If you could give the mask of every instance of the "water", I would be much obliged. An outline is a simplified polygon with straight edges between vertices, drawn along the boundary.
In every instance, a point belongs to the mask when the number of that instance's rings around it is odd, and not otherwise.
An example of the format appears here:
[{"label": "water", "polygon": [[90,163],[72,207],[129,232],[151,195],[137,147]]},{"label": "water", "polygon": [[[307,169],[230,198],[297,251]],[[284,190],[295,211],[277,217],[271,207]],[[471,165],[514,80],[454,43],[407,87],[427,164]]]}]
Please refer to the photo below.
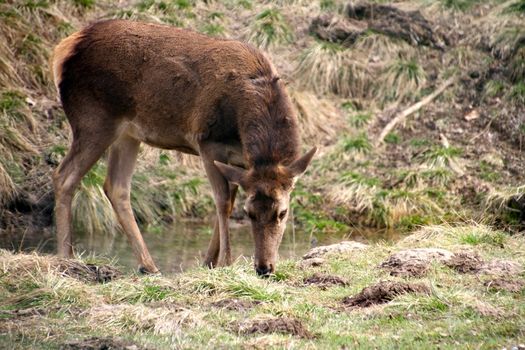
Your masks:
[{"label": "water", "polygon": [[[182,221],[166,227],[158,232],[143,232],[144,239],[159,269],[164,273],[176,273],[200,264],[204,257],[212,232],[210,224],[187,221]],[[298,229],[294,231],[289,225],[283,237],[279,252],[281,259],[300,257],[314,246],[332,244],[346,239],[362,241],[392,240],[396,238],[392,232],[363,230],[356,230],[345,234],[321,233],[309,233]],[[137,263],[133,255],[129,244],[124,234],[113,235],[101,233],[92,234],[78,234],[73,237],[76,251],[84,255],[104,256],[114,260],[126,270],[131,271],[137,268]],[[21,231],[10,235],[0,235],[0,248],[18,251],[38,251],[42,253],[54,253],[56,249],[56,242],[53,234],[28,235]],[[254,251],[253,240],[249,224],[231,221],[231,226],[232,257],[237,258],[252,258]]]}]

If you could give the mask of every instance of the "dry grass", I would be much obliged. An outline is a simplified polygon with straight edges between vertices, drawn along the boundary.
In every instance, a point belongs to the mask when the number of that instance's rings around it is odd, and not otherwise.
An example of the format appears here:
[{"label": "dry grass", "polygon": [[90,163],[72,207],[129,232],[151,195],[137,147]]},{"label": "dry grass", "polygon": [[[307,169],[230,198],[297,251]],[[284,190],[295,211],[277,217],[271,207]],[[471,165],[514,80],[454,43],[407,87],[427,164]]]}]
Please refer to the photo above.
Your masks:
[{"label": "dry grass", "polygon": [[357,97],[362,98],[368,96],[374,77],[373,73],[367,65],[365,53],[354,52],[336,44],[321,42],[316,42],[303,52],[301,56],[295,72],[296,79],[305,87],[314,91],[318,94],[324,95],[332,93],[337,94],[342,97]]}]

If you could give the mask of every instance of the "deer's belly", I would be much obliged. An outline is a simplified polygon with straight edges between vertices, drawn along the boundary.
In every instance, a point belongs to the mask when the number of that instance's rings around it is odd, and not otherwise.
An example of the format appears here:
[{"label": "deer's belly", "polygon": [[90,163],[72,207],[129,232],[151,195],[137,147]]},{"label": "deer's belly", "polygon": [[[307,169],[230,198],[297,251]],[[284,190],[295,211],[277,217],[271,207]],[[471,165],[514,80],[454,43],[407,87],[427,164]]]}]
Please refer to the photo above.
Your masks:
[{"label": "deer's belly", "polygon": [[152,128],[132,122],[128,124],[126,132],[132,137],[153,147],[164,149],[175,150],[181,151],[181,152],[195,155],[199,155],[198,145],[180,131],[174,127],[166,128]]}]

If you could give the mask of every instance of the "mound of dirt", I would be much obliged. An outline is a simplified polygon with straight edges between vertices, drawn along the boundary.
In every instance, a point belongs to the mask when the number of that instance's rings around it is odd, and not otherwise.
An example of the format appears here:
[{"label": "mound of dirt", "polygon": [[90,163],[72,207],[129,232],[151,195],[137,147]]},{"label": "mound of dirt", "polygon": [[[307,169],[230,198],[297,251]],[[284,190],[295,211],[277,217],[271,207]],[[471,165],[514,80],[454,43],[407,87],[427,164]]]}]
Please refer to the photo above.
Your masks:
[{"label": "mound of dirt", "polygon": [[122,340],[117,338],[106,338],[92,337],[79,341],[75,341],[64,344],[59,348],[62,350],[145,350],[148,348],[141,347],[127,341]]},{"label": "mound of dirt", "polygon": [[419,11],[405,11],[390,5],[384,5],[369,3],[349,4],[346,9],[346,18],[341,18],[328,14],[324,14],[314,19],[310,26],[310,32],[323,40],[341,43],[348,46],[352,45],[359,37],[374,32],[401,39],[414,46],[423,45],[441,49],[450,44],[448,38],[438,30],[436,25],[425,19]]},{"label": "mound of dirt", "polygon": [[369,287],[364,288],[361,292],[356,295],[349,297],[345,297],[342,302],[347,307],[366,307],[378,304],[383,304],[389,302],[399,295],[410,293],[426,294],[430,294],[430,288],[423,284],[419,284],[391,281],[382,281],[377,284]]},{"label": "mound of dirt", "polygon": [[493,260],[489,262],[485,262],[476,252],[470,252],[465,252],[455,253],[453,257],[448,261],[445,262],[445,265],[461,273],[473,273],[493,275],[518,275],[524,270],[520,263],[508,260]]},{"label": "mound of dirt", "polygon": [[67,276],[75,278],[82,281],[104,283],[111,281],[123,275],[122,272],[113,267],[106,265],[85,264],[81,262],[73,260],[67,260],[63,259],[57,266],[57,271]]},{"label": "mound of dirt", "polygon": [[233,311],[244,311],[252,309],[252,308],[257,305],[261,303],[257,301],[252,301],[236,299],[223,299],[210,304],[213,307],[225,309]]},{"label": "mound of dirt", "polygon": [[315,274],[311,276],[304,279],[304,285],[315,285],[321,288],[321,289],[325,289],[331,286],[339,285],[340,286],[347,286],[348,282],[344,279],[338,276],[319,273],[315,273]]},{"label": "mound of dirt", "polygon": [[495,278],[497,279],[492,279],[484,282],[484,286],[486,286],[489,290],[498,291],[504,290],[509,292],[518,293],[525,289],[525,281],[521,280],[513,280],[502,278]]},{"label": "mound of dirt", "polygon": [[290,334],[300,338],[308,339],[312,339],[316,337],[311,332],[306,329],[302,322],[293,318],[280,317],[272,319],[251,321],[238,326],[239,333],[246,334],[254,334],[259,333],[268,334],[273,333]]},{"label": "mound of dirt", "polygon": [[460,253],[455,253],[451,259],[445,262],[445,265],[461,273],[478,273],[484,265],[484,262],[480,256],[475,252],[458,252]]},{"label": "mound of dirt", "polygon": [[353,241],[342,241],[342,242],[330,245],[325,246],[321,246],[313,248],[304,255],[303,256],[303,260],[322,257],[329,254],[340,254],[355,251],[366,249],[368,245],[359,242]]},{"label": "mound of dirt", "polygon": [[297,263],[298,267],[304,269],[312,267],[317,267],[322,265],[325,263],[325,259],[321,258],[310,258],[308,259],[302,260]]},{"label": "mound of dirt", "polygon": [[447,262],[453,257],[453,253],[444,249],[434,248],[419,248],[417,249],[411,249],[400,251],[390,256],[387,260],[380,264],[380,267],[389,271],[392,276],[417,277],[421,277],[426,274],[432,261]]},{"label": "mound of dirt", "polygon": [[480,272],[484,274],[495,275],[518,275],[523,271],[523,267],[518,263],[513,261],[507,260],[493,260],[482,265]]}]

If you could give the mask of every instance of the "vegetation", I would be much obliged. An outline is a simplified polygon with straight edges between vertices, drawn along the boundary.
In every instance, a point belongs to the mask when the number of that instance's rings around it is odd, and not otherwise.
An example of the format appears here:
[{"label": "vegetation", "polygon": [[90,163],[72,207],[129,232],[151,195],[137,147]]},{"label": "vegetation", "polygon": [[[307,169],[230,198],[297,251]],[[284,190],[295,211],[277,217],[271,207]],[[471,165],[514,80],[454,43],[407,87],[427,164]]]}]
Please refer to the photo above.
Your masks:
[{"label": "vegetation", "polygon": [[[138,347],[161,349],[226,347],[231,348],[328,348],[350,346],[362,348],[429,348],[438,343],[443,348],[467,347],[486,349],[512,347],[522,342],[524,336],[523,323],[525,312],[523,274],[502,276],[465,271],[456,263],[431,262],[424,276],[390,277],[388,269],[379,267],[391,254],[404,249],[435,247],[446,248],[459,257],[467,250],[474,250],[478,255],[471,258],[493,263],[512,257],[510,264],[525,264],[522,252],[523,236],[514,236],[479,225],[457,226],[434,226],[423,229],[393,245],[379,243],[360,250],[323,256],[325,261],[320,267],[304,267],[304,262],[284,261],[279,264],[277,274],[267,279],[260,279],[253,273],[251,263],[242,260],[227,268],[215,269],[194,268],[180,275],[140,277],[125,275],[104,283],[91,282],[89,274],[80,274],[82,262],[65,262],[55,257],[0,252],[0,344],[11,344],[13,348],[45,349],[86,342],[127,342]],[[394,295],[382,301],[370,299],[371,306],[351,306],[344,300],[381,281],[393,283],[422,284],[429,292]],[[89,259],[86,263],[95,263],[109,271],[108,262]]]},{"label": "vegetation", "polygon": [[[300,133],[305,146],[319,145],[319,152],[306,174],[297,184],[292,199],[293,219],[298,229],[310,232],[349,234],[368,228],[394,231],[406,235],[398,242],[376,243],[363,250],[324,256],[320,266],[312,266],[306,261],[282,261],[270,279],[256,278],[249,260],[240,259],[231,267],[209,270],[196,267],[177,276],[122,276],[113,268],[114,262],[90,256],[75,260],[0,251],[0,345],[9,344],[13,348],[57,348],[73,342],[104,342],[150,348],[430,348],[510,348],[524,342],[524,272],[484,273],[481,264],[506,259],[509,266],[524,266],[525,172],[522,153],[525,146],[525,37],[523,0],[412,0],[410,4],[370,0],[378,6],[373,20],[347,17],[347,0],[281,0],[272,2],[249,0],[145,0],[117,3],[105,0],[0,0],[0,236],[24,227],[42,234],[41,226],[50,225],[53,192],[50,176],[67,153],[72,134],[58,100],[48,64],[53,45],[94,19],[123,18],[190,28],[209,35],[244,40],[266,51],[286,85],[299,119]],[[154,232],[174,218],[207,218],[214,210],[211,192],[198,158],[143,146],[133,180],[132,197],[133,210],[142,229]],[[119,226],[103,190],[106,168],[104,158],[91,169],[74,197],[74,229],[94,234],[118,232]],[[429,265],[409,267],[412,276],[386,269],[396,264],[385,264],[390,254],[407,248],[445,248],[454,253],[455,262],[432,261]],[[398,290],[419,292],[394,295],[388,303],[363,307],[348,304],[364,288],[386,280],[397,284]],[[455,82],[437,98],[401,120],[380,145],[376,140],[390,120],[424,99],[452,76]],[[412,20],[394,23],[396,16],[381,17],[391,6],[404,13],[408,6],[421,14],[406,12]],[[324,37],[312,31],[312,23],[318,18],[330,20]],[[420,40],[424,36],[445,38],[442,43]]]}]

